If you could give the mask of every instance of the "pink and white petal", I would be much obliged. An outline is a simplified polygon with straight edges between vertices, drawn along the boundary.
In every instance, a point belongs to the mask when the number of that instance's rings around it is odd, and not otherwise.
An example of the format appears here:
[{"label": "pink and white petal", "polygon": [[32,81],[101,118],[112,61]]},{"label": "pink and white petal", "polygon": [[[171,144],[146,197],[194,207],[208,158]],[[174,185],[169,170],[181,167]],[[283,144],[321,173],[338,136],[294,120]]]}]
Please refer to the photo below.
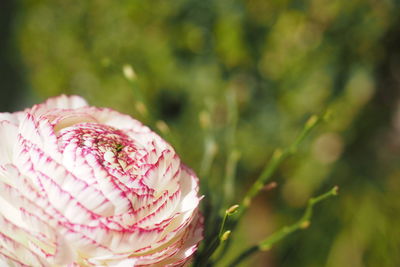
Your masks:
[{"label": "pink and white petal", "polygon": [[67,144],[63,151],[62,161],[62,165],[70,172],[74,175],[79,178],[79,177],[83,178],[86,183],[90,186],[97,187],[97,180],[95,176],[92,168],[87,161],[86,156],[87,152],[76,143],[75,142],[71,142]]},{"label": "pink and white petal", "polygon": [[76,261],[77,257],[76,251],[72,248],[68,240],[66,240],[64,236],[57,232],[56,235],[55,245],[55,249],[50,252],[45,250],[37,244],[32,242],[30,244],[30,249],[38,255],[46,259],[47,262],[54,266],[62,266],[70,263]]},{"label": "pink and white petal", "polygon": [[23,119],[25,115],[25,112],[23,111],[18,111],[20,112],[8,113],[9,112],[0,113],[0,121],[7,121],[17,126],[19,125],[19,124]]},{"label": "pink and white petal", "polygon": [[126,192],[130,190],[122,184],[117,182],[119,181],[111,176],[98,161],[98,159],[94,155],[88,154],[86,158],[88,165],[92,168],[95,179],[96,178],[97,182],[96,182],[98,189],[102,191],[106,198],[114,205],[115,209],[114,214],[121,214],[129,211],[132,207],[130,200],[126,197]]},{"label": "pink and white petal", "polygon": [[167,244],[169,244],[178,238],[178,239],[186,232],[187,228],[193,220],[193,216],[188,218],[188,215],[193,215],[188,213],[186,214],[176,214],[168,224],[160,226],[160,230],[158,234],[159,239],[155,242],[151,243],[147,246],[143,246],[135,251],[134,253],[138,253],[142,254],[145,253],[149,253],[163,247]]},{"label": "pink and white petal", "polygon": [[[12,224],[20,228],[17,230],[12,229],[8,231],[14,236],[29,236],[29,240],[34,241],[38,244],[42,244],[42,246],[50,248],[55,246],[55,228],[49,224],[57,225],[54,221],[43,209],[26,199],[24,196],[18,195],[17,190],[11,187],[6,188],[3,200],[0,199],[3,208],[7,208],[7,209],[2,210],[3,216],[0,212],[0,220],[2,227],[1,232],[5,233],[7,224]],[[10,208],[6,207],[10,205],[10,200],[15,211],[10,213]],[[27,211],[27,209],[34,211],[35,215]],[[4,205],[4,201],[6,201],[6,205]],[[22,206],[23,204],[27,205]]]},{"label": "pink and white petal", "polygon": [[134,257],[138,259],[138,265],[142,266],[143,265],[150,265],[152,266],[174,255],[183,247],[188,235],[189,230],[184,232],[177,235],[170,241],[164,244],[159,245],[153,244],[150,246],[142,249],[131,254],[130,257]]},{"label": "pink and white petal", "polygon": [[42,173],[38,173],[38,177],[43,191],[46,195],[49,201],[56,210],[63,214],[69,222],[74,224],[90,222],[92,220],[98,218],[99,215],[88,209],[81,203],[72,195],[64,190],[57,184],[48,176]]},{"label": "pink and white petal", "polygon": [[[70,224],[70,233],[66,233],[69,237],[72,233],[76,238],[76,242],[81,240],[88,243],[86,249],[91,249],[91,255],[97,255],[98,251],[93,248],[93,244],[90,245],[89,241],[97,244],[97,245],[108,249],[114,253],[127,253],[142,249],[143,247],[147,247],[160,241],[161,234],[168,225],[168,224],[161,226],[157,226],[152,229],[148,229],[133,227],[130,229],[125,229],[118,231],[111,230],[107,225],[99,225],[95,227],[90,227],[79,224]],[[71,241],[71,237],[67,238]]]},{"label": "pink and white petal", "polygon": [[167,200],[163,202],[163,204],[155,210],[151,210],[153,211],[147,213],[145,217],[143,219],[136,223],[136,226],[144,228],[153,226],[161,223],[165,220],[167,220],[169,224],[170,222],[174,216],[174,212],[177,206],[180,199],[180,191],[176,191],[174,195],[168,196]]},{"label": "pink and white petal", "polygon": [[2,226],[0,233],[0,252],[4,255],[12,259],[16,259],[24,264],[32,266],[46,266],[42,258],[29,248],[30,238],[28,233],[21,228],[11,222],[4,217],[0,215],[0,222]]},{"label": "pink and white petal", "polygon": [[143,247],[146,247],[158,241],[160,237],[160,232],[163,229],[153,229],[149,230],[141,229],[136,231],[119,234],[113,234],[113,238],[110,247],[114,250],[121,252],[125,252],[134,251],[139,249]]},{"label": "pink and white petal", "polygon": [[[28,146],[29,149],[30,144],[36,145],[39,148],[44,151],[51,156],[54,160],[61,161],[61,155],[59,151],[58,146],[57,138],[50,123],[45,119],[37,121],[35,117],[28,113],[27,112],[24,119],[21,123],[19,127],[19,146],[24,147]],[[18,160],[18,155],[16,155],[14,160]]]},{"label": "pink and white petal", "polygon": [[113,257],[120,255],[126,255],[131,254],[131,252],[139,249],[145,246],[149,246],[157,241],[159,237],[159,231],[161,230],[155,229],[148,230],[142,229],[136,229],[133,231],[110,231],[107,227],[102,226],[90,228],[82,225],[71,225],[73,228],[64,233],[67,239],[73,244],[79,252],[79,254],[85,255],[89,258],[98,257],[106,255],[113,255]]},{"label": "pink and white petal", "polygon": [[[115,254],[108,246],[102,244],[96,240],[82,232],[77,232],[72,229],[68,229],[65,227],[60,228],[60,233],[65,237],[69,244],[76,252],[79,257],[90,258],[99,256],[104,255]],[[102,241],[107,244],[110,241],[106,242],[112,237],[110,235],[104,235]]]},{"label": "pink and white petal", "polygon": [[132,130],[127,129],[122,131],[131,139],[135,146],[148,152],[141,160],[143,163],[152,164],[156,162],[163,152],[167,150],[175,153],[173,148],[156,134],[152,132],[146,133],[138,133]]},{"label": "pink and white petal", "polygon": [[[194,202],[192,203],[185,204],[180,203],[176,210],[181,210],[181,212],[177,213],[169,223],[167,227],[160,233],[160,240],[152,245],[153,248],[169,242],[183,231],[185,231],[186,227],[192,222],[194,215],[198,214],[197,207],[200,200],[196,194],[188,193],[189,188],[194,188],[196,191],[198,186],[196,183],[197,179],[190,179],[193,180],[184,184],[184,190],[186,194],[185,201],[190,202]],[[192,174],[188,168],[184,167],[185,172],[188,176]]]},{"label": "pink and white petal", "polygon": [[186,229],[185,227],[185,231],[175,236],[172,240],[157,247],[155,243],[150,247],[134,253],[130,256],[138,259],[138,266],[150,266],[154,267],[175,266],[183,266],[191,258],[203,236],[202,227],[203,229],[203,219],[201,215],[198,215]]},{"label": "pink and white petal", "polygon": [[7,163],[12,163],[13,159],[14,147],[16,143],[18,131],[18,127],[8,121],[1,121],[0,124],[0,165],[9,164]]},{"label": "pink and white petal", "polygon": [[90,107],[86,109],[89,114],[93,114],[100,123],[108,125],[113,127],[117,129],[134,131],[136,134],[141,133],[145,133],[147,134],[152,131],[146,126],[145,126],[139,121],[134,119],[130,116],[125,114],[120,113],[114,110],[107,108],[102,108]]},{"label": "pink and white petal", "polygon": [[[27,228],[23,228],[20,226],[15,224],[4,216],[0,214],[0,223],[2,226],[1,233],[5,236],[10,238],[13,242],[25,247],[37,256],[45,258],[49,255],[51,255],[51,251],[55,251],[57,244],[49,243],[50,240],[45,239],[45,243],[41,241],[41,238],[37,239],[39,233],[35,232],[31,227]],[[40,248],[41,252],[37,253]]]},{"label": "pink and white petal", "polygon": [[31,175],[34,175],[38,173],[42,173],[42,177],[46,176],[51,180],[53,184],[63,190],[60,191],[67,193],[84,207],[95,214],[103,216],[110,216],[114,214],[114,206],[105,196],[102,191],[91,185],[86,182],[83,177],[75,176],[62,165],[52,160],[53,159],[43,154],[37,149],[31,147],[30,153],[34,171]]},{"label": "pink and white petal", "polygon": [[[52,217],[54,213],[48,200],[44,195],[39,192],[40,188],[35,187],[35,185],[27,178],[19,173],[19,172],[14,165],[5,165],[0,168],[0,189],[2,193],[1,197],[9,203],[11,203],[14,208],[21,211],[21,209],[33,210],[36,214],[49,223],[57,220]],[[11,183],[1,181],[1,178],[7,176],[12,178]]]},{"label": "pink and white petal", "polygon": [[180,211],[187,211],[192,210],[197,208],[199,204],[201,198],[198,197],[198,179],[190,169],[183,165],[182,166],[182,170],[180,180],[180,188],[182,192],[182,199],[177,210]]},{"label": "pink and white petal", "polygon": [[[2,223],[6,221],[11,223],[16,226],[24,228],[28,228],[28,225],[24,222],[18,209],[17,209],[5,199],[2,197],[0,197],[0,204],[1,208],[0,217],[0,222]],[[4,233],[5,229],[5,225],[2,225],[2,229],[0,231]]]},{"label": "pink and white petal", "polygon": [[120,259],[114,255],[108,255],[104,256],[87,259],[88,263],[93,264],[90,266],[107,267],[135,267],[136,265],[137,259],[133,258],[126,258]]},{"label": "pink and white petal", "polygon": [[172,192],[176,191],[179,185],[178,182],[179,182],[174,176],[178,170],[180,160],[176,157],[174,152],[169,150],[165,150],[159,158],[155,164],[151,165],[149,169],[144,176],[143,183],[148,187],[156,190],[155,192],[155,196],[166,190]]},{"label": "pink and white petal", "polygon": [[[33,144],[27,144],[26,147],[25,152],[23,151],[18,155],[20,168],[24,173],[26,175],[33,178],[32,181],[35,185],[37,189],[43,188],[43,192],[50,196],[55,197],[49,201],[57,206],[60,211],[68,208],[67,205],[72,198],[74,203],[79,203],[79,207],[92,211],[89,213],[98,215],[109,216],[114,213],[114,205],[107,200],[102,192],[95,187],[91,186],[84,180],[73,175],[61,165],[56,162]],[[44,184],[52,188],[62,195],[58,196],[50,190]],[[88,214],[87,212],[83,213],[80,213],[81,215]],[[24,144],[19,147],[23,148]]]},{"label": "pink and white petal", "polygon": [[137,256],[134,253],[130,256],[136,258],[139,266],[154,266],[159,262],[164,260],[167,258],[171,257],[179,251],[179,250],[182,246],[182,241],[181,239],[177,239],[176,241],[168,246],[163,248],[156,251],[147,252],[146,254]]},{"label": "pink and white petal", "polygon": [[111,222],[109,221],[117,222],[125,229],[129,228],[134,225],[141,220],[164,204],[168,199],[168,194],[166,193],[155,199],[150,195],[136,195],[131,201],[136,204],[131,211],[106,218],[102,218],[101,220],[107,220],[103,223]]},{"label": "pink and white petal", "polygon": [[42,142],[41,145],[42,149],[48,154],[55,160],[60,161],[61,159],[61,154],[58,148],[58,143],[56,134],[53,128],[49,122],[45,119],[41,119],[38,124],[38,131],[41,137]]},{"label": "pink and white petal", "polygon": [[129,266],[130,267],[134,267],[136,264],[137,260],[133,258],[128,258],[130,259],[126,259],[117,263],[109,262],[111,263],[107,264],[107,266],[118,267],[125,267]]},{"label": "pink and white petal", "polygon": [[30,111],[30,112],[36,116],[40,116],[48,112],[49,111],[57,109],[75,109],[83,107],[88,106],[87,102],[82,97],[74,95],[69,96],[63,95],[61,95],[56,97],[50,98],[43,103],[36,105],[34,105]]},{"label": "pink and white petal", "polygon": [[175,266],[183,266],[193,255],[197,249],[199,243],[203,238],[203,229],[204,219],[199,213],[188,228],[186,237],[183,245],[176,254],[168,258],[164,261],[158,263],[153,267],[160,266],[158,267],[166,266],[170,267]]},{"label": "pink and white petal", "polygon": [[23,263],[17,259],[7,256],[1,252],[3,248],[0,245],[0,266],[9,267],[31,267]]},{"label": "pink and white petal", "polygon": [[61,130],[77,124],[84,123],[98,123],[98,121],[92,114],[85,112],[86,108],[80,108],[82,109],[68,110],[60,110],[52,111],[48,113],[45,114],[44,117],[50,120],[53,126],[56,133],[59,133]]}]

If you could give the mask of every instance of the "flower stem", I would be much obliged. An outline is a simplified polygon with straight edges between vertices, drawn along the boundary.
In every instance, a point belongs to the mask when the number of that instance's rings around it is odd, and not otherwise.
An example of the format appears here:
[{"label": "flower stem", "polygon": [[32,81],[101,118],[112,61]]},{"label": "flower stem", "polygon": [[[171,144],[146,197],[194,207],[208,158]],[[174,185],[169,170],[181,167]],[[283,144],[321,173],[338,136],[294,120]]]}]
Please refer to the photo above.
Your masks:
[{"label": "flower stem", "polygon": [[241,216],[245,213],[250,205],[252,200],[263,188],[275,172],[276,170],[285,159],[294,154],[295,154],[298,148],[303,141],[314,128],[320,123],[326,119],[328,113],[324,113],[324,114],[320,116],[314,115],[309,118],[299,135],[293,143],[287,148],[283,150],[279,149],[276,149],[272,156],[272,157],[268,164],[266,165],[261,174],[256,181],[248,191],[243,199],[241,203],[241,208],[236,217],[237,221],[239,220]]},{"label": "flower stem", "polygon": [[226,230],[225,227],[228,217],[229,217],[236,213],[239,207],[238,205],[233,205],[232,207],[228,208],[225,212],[223,219],[220,225],[219,231],[217,236],[213,239],[203,255],[201,255],[201,260],[197,266],[206,266],[206,265],[211,257],[221,244],[226,241],[229,237],[231,233],[231,231],[230,230]]},{"label": "flower stem", "polygon": [[257,244],[252,246],[240,253],[238,257],[233,260],[229,266],[236,266],[253,254],[258,251],[266,251],[272,248],[273,245],[283,239],[290,234],[296,231],[308,228],[310,224],[310,220],[313,213],[313,209],[314,205],[330,197],[334,196],[338,194],[338,187],[336,186],[327,192],[321,195],[314,198],[309,199],[307,206],[303,215],[297,222],[289,226],[285,226],[278,231],[274,233],[270,236]]},{"label": "flower stem", "polygon": [[227,160],[225,173],[224,192],[224,203],[225,207],[230,204],[232,203],[233,198],[235,191],[235,180],[237,164],[239,160],[240,156],[240,152],[235,149],[233,149],[229,154]]}]

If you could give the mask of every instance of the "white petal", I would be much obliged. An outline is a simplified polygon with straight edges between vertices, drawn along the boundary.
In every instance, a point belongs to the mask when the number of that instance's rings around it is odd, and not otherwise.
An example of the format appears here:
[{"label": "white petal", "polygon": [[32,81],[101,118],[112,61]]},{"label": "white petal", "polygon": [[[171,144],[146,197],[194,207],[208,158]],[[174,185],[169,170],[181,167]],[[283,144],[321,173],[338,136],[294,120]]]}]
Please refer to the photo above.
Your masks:
[{"label": "white petal", "polygon": [[89,105],[87,103],[82,97],[74,95],[71,96],[61,95],[56,97],[50,98],[46,101],[43,103],[33,106],[30,112],[36,116],[40,116],[46,113],[51,110],[58,109],[75,109],[87,106]]},{"label": "white petal", "polygon": [[111,109],[105,108],[99,108],[91,107],[89,113],[96,117],[96,118],[100,123],[108,125],[114,127],[118,129],[128,129],[136,132],[137,133],[149,133],[150,129],[146,126],[145,126],[140,122],[134,119],[128,115],[120,113]]},{"label": "white petal", "polygon": [[17,139],[18,129],[15,125],[7,121],[1,121],[0,124],[0,165],[3,165],[8,163],[12,163],[13,158],[14,148]]},{"label": "white petal", "polygon": [[14,124],[18,126],[20,122],[21,122],[24,117],[25,112],[21,111],[20,112],[8,113],[9,112],[1,113],[0,114],[0,121],[7,121]]}]

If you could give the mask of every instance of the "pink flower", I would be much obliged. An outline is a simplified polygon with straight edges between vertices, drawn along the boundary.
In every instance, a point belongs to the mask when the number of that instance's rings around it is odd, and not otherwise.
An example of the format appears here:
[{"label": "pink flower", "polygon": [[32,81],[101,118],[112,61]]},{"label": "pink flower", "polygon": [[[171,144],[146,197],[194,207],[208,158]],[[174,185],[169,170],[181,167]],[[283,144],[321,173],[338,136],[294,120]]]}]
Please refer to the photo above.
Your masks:
[{"label": "pink flower", "polygon": [[0,265],[19,266],[182,266],[191,258],[202,238],[203,225],[202,217],[199,213],[198,179],[192,171],[182,164],[171,146],[160,137],[138,121],[110,109],[91,107],[80,97],[62,95],[20,112],[0,114]]}]

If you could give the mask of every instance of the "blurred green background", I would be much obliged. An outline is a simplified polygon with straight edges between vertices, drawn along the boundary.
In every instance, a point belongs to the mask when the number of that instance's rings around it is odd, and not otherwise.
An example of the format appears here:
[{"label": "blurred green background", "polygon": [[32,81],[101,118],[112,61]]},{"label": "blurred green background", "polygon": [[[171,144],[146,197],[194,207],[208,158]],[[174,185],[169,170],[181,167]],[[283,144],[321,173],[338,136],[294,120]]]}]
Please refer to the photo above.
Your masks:
[{"label": "blurred green background", "polygon": [[[282,226],[296,221],[302,213],[307,199],[336,185],[340,187],[339,197],[325,201],[316,207],[311,226],[307,230],[295,233],[268,252],[259,253],[241,266],[298,266],[317,267],[400,266],[400,33],[400,2],[393,0],[268,0],[184,0],[122,1],[2,0],[0,4],[0,53],[1,111],[15,111],[61,93],[82,95],[93,105],[111,107],[144,121],[173,144],[184,162],[201,175],[202,183],[211,187],[213,191],[204,193],[216,212],[238,202],[260,173],[275,148],[288,146],[294,139],[309,116],[330,109],[332,117],[309,136],[296,155],[285,161],[273,178],[278,187],[259,196],[233,236],[232,249],[224,262],[251,244],[255,243]],[[227,186],[225,178],[228,158],[240,154],[235,180]],[[231,194],[224,199],[218,197],[227,192]]]}]

